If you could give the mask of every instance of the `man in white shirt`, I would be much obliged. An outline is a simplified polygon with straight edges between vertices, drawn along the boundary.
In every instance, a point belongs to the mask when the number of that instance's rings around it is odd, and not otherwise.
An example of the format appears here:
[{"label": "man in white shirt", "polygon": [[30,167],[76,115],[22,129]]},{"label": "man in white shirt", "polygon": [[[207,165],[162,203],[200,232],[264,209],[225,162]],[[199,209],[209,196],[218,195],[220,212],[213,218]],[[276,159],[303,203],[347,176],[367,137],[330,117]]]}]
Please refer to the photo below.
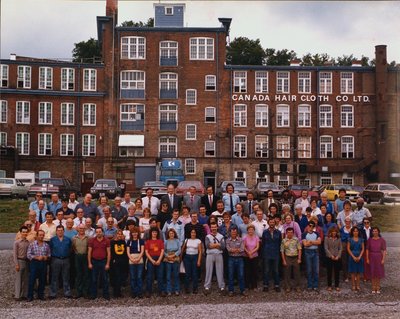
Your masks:
[{"label": "man in white shirt", "polygon": [[53,224],[57,226],[61,225],[62,226],[65,228],[66,228],[66,220],[64,219],[64,215],[62,211],[60,211],[56,214],[56,218],[57,219],[53,220]]},{"label": "man in white shirt", "polygon": [[125,208],[128,212],[129,207],[135,204],[131,201],[131,196],[129,192],[125,192],[124,197],[124,201],[122,201],[121,206]]},{"label": "man in white shirt", "polygon": [[71,192],[69,195],[69,199],[68,208],[72,209],[74,212],[76,207],[79,203],[76,199],[76,194],[75,192]]},{"label": "man in white shirt", "polygon": [[263,218],[263,213],[262,209],[259,209],[256,213],[256,220],[252,222],[255,228],[255,232],[257,236],[261,239],[263,234],[264,230],[268,228],[268,224],[266,220],[264,219]]},{"label": "man in white shirt", "polygon": [[305,211],[307,207],[310,207],[310,201],[308,197],[308,191],[306,190],[302,190],[301,195],[301,197],[297,198],[294,204],[295,206],[299,204],[301,205],[303,214],[304,214],[307,212]]},{"label": "man in white shirt", "polygon": [[[103,209],[104,217],[100,218],[97,223],[97,226],[99,226],[103,228],[103,230],[106,229],[108,224],[107,223],[108,218],[112,217],[111,215],[111,211],[109,207],[108,206],[104,208]],[[115,218],[113,218],[114,222],[114,225],[116,228],[117,224],[117,219]]]},{"label": "man in white shirt", "polygon": [[142,198],[142,207],[144,208],[148,207],[150,209],[152,217],[153,216],[157,216],[160,206],[160,201],[158,198],[153,196],[153,189],[151,188],[147,188],[146,192],[146,196]]},{"label": "man in white shirt", "polygon": [[74,228],[78,228],[81,224],[85,225],[85,221],[86,219],[87,218],[83,217],[84,213],[82,208],[80,208],[76,211],[77,217],[73,219],[74,223]]}]

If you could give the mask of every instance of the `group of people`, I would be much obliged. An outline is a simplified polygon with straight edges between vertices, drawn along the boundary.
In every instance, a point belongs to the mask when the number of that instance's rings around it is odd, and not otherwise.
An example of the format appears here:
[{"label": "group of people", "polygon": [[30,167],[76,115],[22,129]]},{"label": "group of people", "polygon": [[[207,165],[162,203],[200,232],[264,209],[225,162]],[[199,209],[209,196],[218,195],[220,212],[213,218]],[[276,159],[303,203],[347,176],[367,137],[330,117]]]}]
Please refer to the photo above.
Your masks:
[{"label": "group of people", "polygon": [[303,191],[300,198],[294,200],[288,191],[284,191],[280,200],[275,199],[271,190],[266,193],[266,198],[259,202],[255,200],[253,192],[249,191],[245,200],[241,200],[234,192],[234,185],[228,184],[222,199],[215,195],[213,187],[207,186],[205,195],[197,196],[195,187],[190,188],[188,194],[182,197],[175,194],[175,188],[172,184],[168,186],[168,193],[160,198],[154,197],[152,188],[147,189],[146,196],[132,201],[129,193],[125,193],[124,198],[116,197],[111,207],[106,197],[100,197],[98,206],[93,202],[91,194],[86,194],[82,202],[78,202],[74,193],[60,201],[57,194],[53,194],[49,203],[43,200],[41,193],[37,193],[34,201],[30,203],[28,219],[19,230],[14,245],[14,259],[16,274],[15,299],[33,301],[35,289],[38,299],[45,299],[44,291],[46,282],[50,284],[49,299],[56,298],[61,285],[66,298],[97,298],[97,290],[101,285],[103,298],[110,299],[109,284],[113,287],[113,297],[121,297],[121,287],[129,284],[131,296],[135,298],[149,297],[153,294],[154,278],[157,282],[157,293],[161,296],[179,295],[183,292],[197,294],[199,290],[199,283],[204,278],[204,294],[210,294],[214,273],[220,293],[234,295],[236,280],[240,295],[247,296],[247,291],[257,289],[259,274],[262,278],[262,291],[267,292],[271,288],[280,293],[282,284],[286,292],[301,291],[301,270],[306,274],[306,289],[318,291],[320,283],[320,268],[326,267],[328,291],[340,291],[340,271],[345,282],[351,281],[352,290],[360,291],[360,280],[371,280],[371,293],[380,293],[380,281],[384,276],[384,266],[386,255],[386,244],[377,227],[371,227],[372,216],[362,199],[358,197],[354,211],[350,201],[346,200],[346,190],[340,189],[338,198],[333,203],[327,200],[326,193],[321,193],[320,199],[308,198],[308,191]]}]

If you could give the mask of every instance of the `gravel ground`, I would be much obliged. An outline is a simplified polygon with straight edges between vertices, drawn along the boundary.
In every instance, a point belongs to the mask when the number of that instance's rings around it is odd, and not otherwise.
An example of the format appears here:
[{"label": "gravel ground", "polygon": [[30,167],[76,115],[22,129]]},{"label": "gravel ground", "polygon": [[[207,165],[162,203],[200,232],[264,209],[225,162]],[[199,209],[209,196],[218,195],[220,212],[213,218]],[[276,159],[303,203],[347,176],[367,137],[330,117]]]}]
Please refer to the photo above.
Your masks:
[{"label": "gravel ground", "polygon": [[[203,294],[164,298],[156,297],[139,300],[126,297],[107,301],[101,298],[93,301],[83,299],[75,300],[60,298],[50,301],[17,302],[13,300],[14,276],[11,251],[0,251],[0,305],[0,318],[32,318],[32,312],[37,317],[51,316],[53,318],[73,318],[84,315],[86,318],[105,317],[123,318],[137,314],[142,318],[163,318],[167,315],[172,318],[185,316],[187,318],[203,318],[218,314],[218,318],[238,318],[242,317],[263,318],[267,316],[277,318],[295,317],[299,310],[302,316],[309,315],[319,318],[335,318],[339,315],[343,317],[363,318],[369,316],[391,318],[400,318],[400,252],[400,248],[389,248],[386,269],[386,278],[382,283],[382,294],[373,296],[370,292],[370,284],[361,284],[362,291],[358,293],[352,292],[350,283],[341,283],[341,293],[325,291],[326,285],[325,270],[321,274],[321,289],[319,293],[304,291],[300,293],[279,293],[271,292],[251,291],[247,297],[237,296],[232,297],[222,296],[215,290],[208,297]],[[60,308],[69,308],[68,312],[64,311],[60,314]],[[129,291],[125,287],[125,295],[129,296]]]}]

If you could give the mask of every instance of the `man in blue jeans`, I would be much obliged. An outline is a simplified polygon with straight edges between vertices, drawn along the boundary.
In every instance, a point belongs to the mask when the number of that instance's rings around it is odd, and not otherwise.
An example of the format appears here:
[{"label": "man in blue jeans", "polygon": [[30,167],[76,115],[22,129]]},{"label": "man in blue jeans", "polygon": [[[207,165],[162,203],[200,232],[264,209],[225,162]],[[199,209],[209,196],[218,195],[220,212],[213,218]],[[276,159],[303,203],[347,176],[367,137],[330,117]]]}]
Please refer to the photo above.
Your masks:
[{"label": "man in blue jeans", "polygon": [[319,266],[319,254],[318,247],[321,243],[321,239],[318,232],[314,231],[315,223],[314,221],[310,221],[308,225],[307,232],[304,232],[302,236],[302,241],[304,248],[304,253],[306,262],[307,276],[307,289],[310,290],[318,291]]},{"label": "man in blue jeans", "polygon": [[226,247],[228,254],[228,283],[229,295],[233,297],[234,291],[234,275],[236,271],[238,279],[240,293],[241,295],[245,296],[244,273],[244,263],[243,259],[244,253],[244,243],[242,238],[238,237],[238,228],[236,225],[232,225],[230,232],[230,237],[226,241]]},{"label": "man in blue jeans", "polygon": [[264,230],[262,236],[262,247],[264,267],[264,284],[263,291],[266,292],[269,290],[269,273],[272,272],[274,283],[274,288],[276,292],[280,292],[280,285],[279,272],[278,268],[280,259],[280,249],[282,237],[281,232],[275,228],[275,219],[271,217],[268,221],[269,228]]}]

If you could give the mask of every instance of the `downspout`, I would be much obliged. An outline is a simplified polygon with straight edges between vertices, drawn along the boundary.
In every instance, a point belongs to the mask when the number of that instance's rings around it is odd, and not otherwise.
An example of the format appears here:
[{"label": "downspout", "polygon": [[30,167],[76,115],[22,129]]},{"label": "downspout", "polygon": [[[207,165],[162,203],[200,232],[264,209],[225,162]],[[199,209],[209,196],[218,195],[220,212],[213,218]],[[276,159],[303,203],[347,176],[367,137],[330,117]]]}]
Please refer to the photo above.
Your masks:
[{"label": "downspout", "polygon": [[233,105],[232,101],[233,87],[232,79],[233,79],[232,75],[233,71],[231,67],[230,76],[230,107],[229,111],[230,117],[229,115],[230,121],[230,129],[229,133],[230,145],[230,178],[228,178],[232,180],[234,179],[233,174],[233,166],[232,168],[233,162],[233,154],[234,150],[233,143],[233,128],[232,124],[233,120],[232,115]]},{"label": "downspout", "polygon": [[[217,78],[216,82],[217,88],[216,86],[217,100],[217,104],[216,111],[219,116],[220,99],[219,96],[220,95],[219,88],[220,73],[219,72],[219,36],[217,31],[216,33],[216,40],[217,48],[216,63],[217,75],[216,73]],[[216,121],[216,141],[218,138],[218,142],[216,144],[216,164],[215,181],[215,185],[218,185],[219,181],[219,174],[220,168],[219,170],[220,162],[220,158],[219,137],[219,128],[218,121]]]},{"label": "downspout", "polygon": [[[316,129],[317,127],[316,134],[316,160],[317,168],[320,164],[320,113],[319,106],[320,108],[319,89],[319,74],[320,70],[321,69],[317,68],[316,77],[316,96],[317,94],[316,105],[317,109],[316,111],[317,117]],[[317,184],[321,184],[319,182],[319,180]]]},{"label": "downspout", "polygon": [[[81,185],[82,180],[80,180],[81,162],[82,161],[81,152],[80,142],[81,138],[81,126],[80,128],[82,118],[81,117],[81,110],[82,112],[81,103],[81,99],[79,93],[77,98],[76,127],[75,149],[75,179],[75,183],[77,183],[77,185]],[[78,70],[77,91],[80,92],[81,90],[81,64],[78,64]]]}]

